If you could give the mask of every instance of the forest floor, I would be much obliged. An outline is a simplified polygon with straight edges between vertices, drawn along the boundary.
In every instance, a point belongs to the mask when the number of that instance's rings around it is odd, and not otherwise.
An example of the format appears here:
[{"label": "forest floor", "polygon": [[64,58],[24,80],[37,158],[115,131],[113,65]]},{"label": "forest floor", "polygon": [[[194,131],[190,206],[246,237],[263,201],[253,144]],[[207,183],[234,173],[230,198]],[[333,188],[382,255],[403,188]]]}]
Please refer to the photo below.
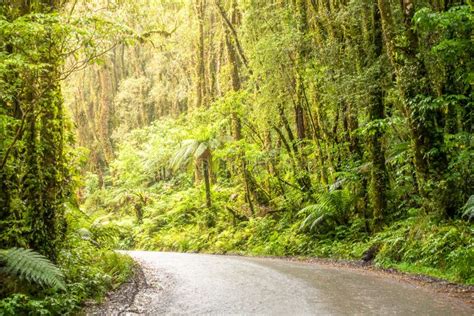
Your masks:
[{"label": "forest floor", "polygon": [[187,314],[295,314],[313,314],[318,313],[335,315],[374,314],[392,314],[413,315],[417,314],[444,315],[472,315],[474,311],[474,287],[459,285],[432,278],[405,274],[392,270],[379,269],[367,264],[358,262],[317,259],[248,257],[134,251],[129,253],[139,264],[134,277],[115,292],[111,293],[103,304],[87,308],[85,313],[89,315],[126,315]]}]

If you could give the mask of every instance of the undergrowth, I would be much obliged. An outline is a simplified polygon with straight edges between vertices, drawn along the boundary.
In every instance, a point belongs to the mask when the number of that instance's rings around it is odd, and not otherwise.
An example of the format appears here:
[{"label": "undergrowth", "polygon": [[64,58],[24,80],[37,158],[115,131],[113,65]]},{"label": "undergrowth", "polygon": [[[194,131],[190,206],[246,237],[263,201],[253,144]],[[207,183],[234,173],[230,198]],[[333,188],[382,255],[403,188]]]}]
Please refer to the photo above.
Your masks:
[{"label": "undergrowth", "polygon": [[386,226],[380,232],[373,234],[367,233],[362,219],[357,217],[346,224],[333,227],[327,231],[306,230],[302,223],[304,219],[295,212],[277,212],[240,220],[225,208],[235,205],[228,201],[231,189],[216,190],[215,203],[212,209],[206,209],[202,204],[202,191],[193,188],[183,191],[171,192],[160,196],[160,199],[146,207],[147,215],[141,225],[137,225],[136,218],[129,216],[120,216],[115,222],[121,235],[120,247],[127,249],[134,249],[222,254],[238,254],[256,256],[296,256],[334,258],[347,260],[359,260],[367,250],[376,245],[379,250],[374,259],[374,264],[379,267],[392,268],[407,272],[424,274],[460,283],[474,284],[474,274],[472,262],[474,263],[473,226],[462,220],[443,221],[425,216],[409,217]]},{"label": "undergrowth", "polygon": [[118,253],[112,250],[115,246],[117,240],[113,233],[113,228],[94,220],[78,211],[71,209],[69,213],[69,227],[67,237],[56,264],[64,276],[65,288],[53,288],[45,286],[37,286],[25,280],[10,278],[2,278],[2,287],[0,291],[0,315],[66,315],[73,314],[80,310],[86,300],[90,300],[100,302],[108,291],[116,288],[131,276],[134,263],[130,257]]},{"label": "undergrowth", "polygon": [[239,254],[259,256],[297,256],[360,260],[365,251],[375,244],[381,244],[380,251],[376,256],[374,262],[376,266],[387,268],[395,268],[402,271],[423,274],[467,284],[474,284],[474,272],[472,262],[474,262],[474,247],[472,243],[472,228],[460,222],[451,222],[437,223],[436,227],[426,222],[415,228],[411,227],[411,220],[398,222],[370,238],[364,235],[347,237],[340,240],[325,239],[318,236],[311,236],[300,231],[296,225],[279,227],[277,220],[270,218],[257,218],[236,226],[205,228],[193,225],[165,229],[149,234],[143,232],[137,236],[136,248],[150,250],[189,252],[200,252],[218,254]]},{"label": "undergrowth", "polygon": [[[472,203],[468,202],[462,209],[455,206],[450,215],[436,211],[436,203],[427,208],[424,198],[413,187],[413,180],[401,166],[411,159],[404,156],[390,165],[398,171],[387,194],[383,212],[377,215],[367,198],[369,191],[367,181],[367,166],[348,161],[340,166],[328,183],[322,183],[317,172],[299,173],[290,168],[296,161],[283,151],[275,156],[275,152],[241,141],[230,141],[223,135],[219,121],[220,103],[205,111],[157,121],[147,128],[134,130],[124,136],[116,156],[105,175],[89,173],[85,178],[81,206],[87,212],[105,220],[120,236],[118,246],[123,249],[133,249],[269,256],[292,256],[325,257],[355,260],[372,260],[378,266],[426,274],[461,283],[473,284],[473,247],[474,233],[469,213]],[[464,177],[465,164],[452,166],[457,176]],[[246,169],[237,164],[245,154]],[[273,159],[278,160],[279,172]],[[467,194],[461,200],[468,201]],[[304,186],[311,182],[311,188]]]}]

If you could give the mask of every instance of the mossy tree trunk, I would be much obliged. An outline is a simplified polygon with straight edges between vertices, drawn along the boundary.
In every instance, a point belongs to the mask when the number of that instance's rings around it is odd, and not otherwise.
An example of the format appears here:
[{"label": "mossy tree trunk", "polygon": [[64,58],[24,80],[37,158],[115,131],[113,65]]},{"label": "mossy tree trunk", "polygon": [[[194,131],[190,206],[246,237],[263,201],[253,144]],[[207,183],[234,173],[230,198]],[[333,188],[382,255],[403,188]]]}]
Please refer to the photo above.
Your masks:
[{"label": "mossy tree trunk", "polygon": [[403,33],[407,40],[405,46],[401,48],[397,47],[396,27],[390,0],[378,0],[378,7],[380,12],[383,32],[387,53],[396,74],[396,80],[403,104],[410,131],[413,151],[413,155],[418,191],[423,200],[422,205],[426,212],[436,213],[442,216],[447,214],[449,206],[449,198],[444,190],[437,189],[437,187],[451,187],[446,183],[439,183],[446,171],[448,160],[443,148],[443,138],[437,128],[438,124],[437,118],[440,114],[438,109],[427,108],[424,103],[426,98],[433,95],[424,62],[420,57],[418,38],[413,28],[413,16],[416,9],[414,0],[404,0],[400,2],[400,8],[402,12],[402,19]]},{"label": "mossy tree trunk", "polygon": [[[64,53],[61,46],[62,36],[54,22],[46,20],[36,26],[43,36],[31,38],[31,34],[13,33],[4,33],[0,39],[8,47],[5,58],[21,58],[23,64],[7,68],[0,75],[8,82],[13,78],[17,78],[10,84],[16,88],[10,98],[2,98],[2,108],[6,110],[5,114],[21,123],[13,125],[16,129],[15,138],[2,158],[2,178],[6,180],[4,187],[6,194],[2,194],[2,202],[1,210],[3,215],[0,225],[3,232],[0,247],[29,247],[34,249],[55,261],[65,232],[64,203],[69,192],[69,172],[66,164],[64,114],[60,80]],[[29,14],[40,13],[44,14],[55,13],[58,9],[60,1],[15,1],[4,13],[9,23],[23,23],[28,31],[28,20],[20,22],[19,18]]]},{"label": "mossy tree trunk", "polygon": [[211,184],[211,177],[210,170],[211,158],[211,154],[209,149],[208,148],[201,158],[202,160],[202,167],[204,182],[205,187],[206,205],[207,209],[212,207]]},{"label": "mossy tree trunk", "polygon": [[[370,203],[374,220],[373,227],[374,232],[380,230],[383,222],[385,210],[387,206],[386,199],[386,194],[388,186],[388,175],[385,163],[385,150],[382,143],[384,134],[381,127],[375,127],[369,136],[369,141],[368,146],[370,159],[372,163],[372,167],[370,171],[369,194]],[[375,59],[378,64],[375,74],[374,79],[375,84],[370,92],[371,98],[369,105],[369,119],[372,123],[385,118],[384,109],[383,90],[382,86],[384,77],[382,66],[383,58],[383,43],[381,25],[380,13],[376,4],[373,11],[374,13],[374,43],[373,43]]]}]

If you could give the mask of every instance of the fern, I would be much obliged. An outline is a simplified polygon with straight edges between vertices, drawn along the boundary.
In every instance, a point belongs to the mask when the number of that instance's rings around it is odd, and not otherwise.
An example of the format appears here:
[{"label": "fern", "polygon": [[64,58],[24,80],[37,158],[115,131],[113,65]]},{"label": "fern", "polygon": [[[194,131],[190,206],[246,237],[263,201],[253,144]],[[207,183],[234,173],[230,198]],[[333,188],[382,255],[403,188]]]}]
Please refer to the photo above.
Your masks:
[{"label": "fern", "polygon": [[301,224],[300,228],[303,229],[315,230],[324,223],[332,228],[337,225],[343,224],[346,220],[352,207],[354,199],[350,191],[344,189],[342,190],[335,190],[320,194],[317,198],[317,204],[309,205],[298,212],[306,217]]},{"label": "fern", "polygon": [[189,162],[191,157],[194,156],[196,151],[199,147],[201,143],[199,141],[192,139],[182,141],[180,149],[175,153],[170,162],[171,167],[175,170]]},{"label": "fern", "polygon": [[14,276],[20,279],[46,287],[48,286],[65,290],[64,276],[60,270],[44,256],[30,249],[18,248],[11,248],[9,249],[0,249],[0,273]]}]

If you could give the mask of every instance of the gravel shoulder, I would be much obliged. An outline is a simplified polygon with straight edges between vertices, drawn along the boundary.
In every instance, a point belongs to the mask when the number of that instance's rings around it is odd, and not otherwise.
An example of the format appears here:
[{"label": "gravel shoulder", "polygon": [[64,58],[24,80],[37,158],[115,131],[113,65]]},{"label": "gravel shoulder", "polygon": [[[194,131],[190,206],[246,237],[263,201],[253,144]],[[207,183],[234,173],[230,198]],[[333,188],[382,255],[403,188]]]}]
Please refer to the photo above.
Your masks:
[{"label": "gravel shoulder", "polygon": [[79,315],[122,315],[130,313],[134,309],[134,305],[137,294],[145,290],[150,287],[140,264],[137,264],[130,279],[114,291],[108,293],[103,302],[99,304],[93,301],[87,302],[85,307]]}]

